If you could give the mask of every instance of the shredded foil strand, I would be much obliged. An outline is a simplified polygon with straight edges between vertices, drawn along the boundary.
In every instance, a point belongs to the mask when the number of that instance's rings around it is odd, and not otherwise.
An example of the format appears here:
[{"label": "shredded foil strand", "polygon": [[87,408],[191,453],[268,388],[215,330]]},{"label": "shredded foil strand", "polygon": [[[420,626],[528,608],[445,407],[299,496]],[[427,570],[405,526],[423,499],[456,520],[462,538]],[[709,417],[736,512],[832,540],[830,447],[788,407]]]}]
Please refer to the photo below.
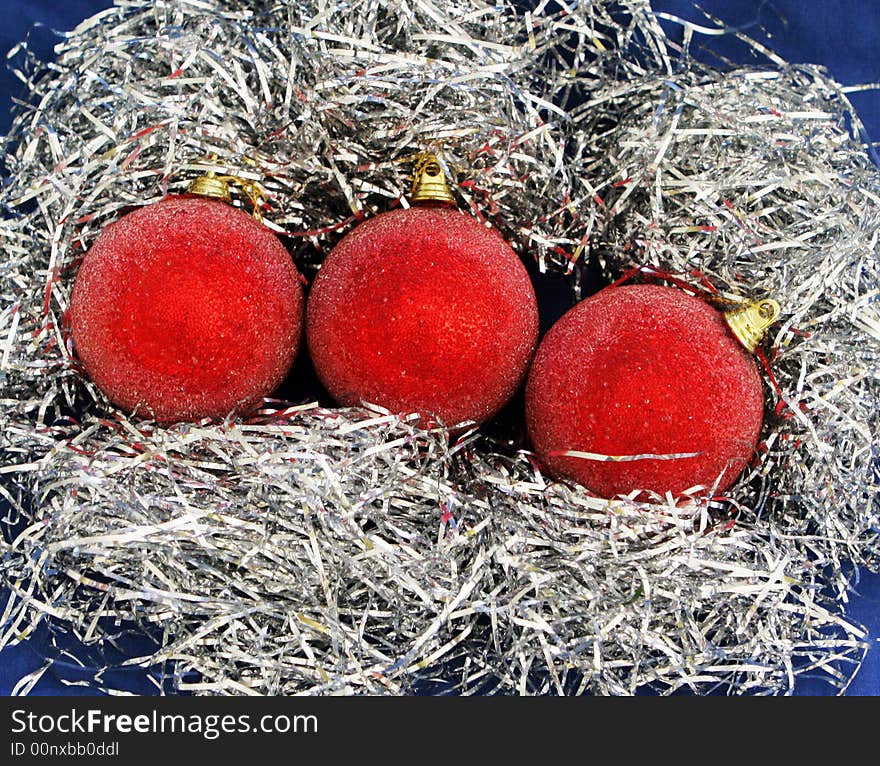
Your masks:
[{"label": "shredded foil strand", "polygon": [[[11,592],[0,617],[0,648],[48,629],[53,654],[15,690],[26,694],[55,661],[82,669],[89,686],[120,694],[112,673],[120,664],[149,669],[159,691],[217,694],[594,694],[671,693],[788,694],[801,676],[819,677],[842,692],[858,670],[870,637],[844,613],[860,568],[878,567],[878,248],[880,179],[844,90],[816,66],[792,65],[740,34],[756,60],[750,68],[713,69],[692,57],[695,26],[653,12],[644,0],[514,5],[478,1],[372,0],[239,3],[232,0],[127,0],[68,33],[51,63],[35,61],[23,42],[13,59],[30,93],[6,139],[0,283],[0,503],[4,509],[1,578]],[[265,222],[282,236],[302,272],[312,277],[328,249],[365,216],[404,203],[412,157],[425,147],[439,150],[463,207],[500,230],[524,258],[580,298],[589,272],[613,279],[671,280],[725,303],[774,295],[784,310],[763,350],[768,416],[758,459],[725,497],[601,500],[545,477],[524,444],[502,442],[477,431],[456,436],[374,408],[332,409],[310,402],[268,401],[251,419],[164,427],[130,418],[113,407],[76,366],[65,317],[76,266],[101,229],[129,209],[180,191],[207,167],[255,181],[266,191]],[[130,635],[149,640],[142,654],[113,660]],[[661,24],[683,26],[684,45],[673,44]]]}]

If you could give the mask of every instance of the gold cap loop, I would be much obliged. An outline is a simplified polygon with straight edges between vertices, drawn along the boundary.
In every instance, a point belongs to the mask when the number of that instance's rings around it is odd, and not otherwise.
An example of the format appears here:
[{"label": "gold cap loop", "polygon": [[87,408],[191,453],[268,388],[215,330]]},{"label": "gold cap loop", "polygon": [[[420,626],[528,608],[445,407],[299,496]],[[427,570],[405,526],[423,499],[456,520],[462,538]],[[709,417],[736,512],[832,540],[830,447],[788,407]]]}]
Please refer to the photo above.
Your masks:
[{"label": "gold cap loop", "polygon": [[451,189],[442,166],[436,154],[429,152],[422,152],[415,163],[413,184],[410,196],[413,203],[428,202],[435,202],[449,204],[455,204],[455,200]]},{"label": "gold cap loop", "polygon": [[732,310],[724,313],[725,320],[733,333],[746,349],[750,352],[754,352],[764,337],[768,328],[774,323],[781,313],[780,305],[774,300],[767,298]]}]

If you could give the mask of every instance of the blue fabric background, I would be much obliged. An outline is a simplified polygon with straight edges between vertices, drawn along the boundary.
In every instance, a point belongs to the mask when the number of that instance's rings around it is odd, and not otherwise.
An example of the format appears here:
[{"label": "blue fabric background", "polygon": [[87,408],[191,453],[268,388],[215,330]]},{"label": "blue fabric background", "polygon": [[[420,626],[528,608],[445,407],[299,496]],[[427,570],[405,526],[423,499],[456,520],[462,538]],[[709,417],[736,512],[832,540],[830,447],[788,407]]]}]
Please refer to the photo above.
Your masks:
[{"label": "blue fabric background", "polygon": [[[880,0],[776,0],[767,3],[756,0],[700,0],[701,7],[732,25],[748,26],[751,36],[761,36],[761,26],[773,35],[767,43],[788,61],[823,63],[839,82],[850,85],[880,81],[880,53],[876,52],[880,34]],[[59,38],[51,30],[69,30],[86,17],[113,4],[110,0],[39,0],[28,2],[0,0],[0,12],[5,20],[0,31],[0,52],[4,53],[29,34],[32,48],[46,58]],[[873,642],[864,665],[847,693],[851,695],[880,695],[880,582],[880,576],[864,572],[855,587],[847,609],[849,618],[867,627]],[[0,651],[0,694],[9,695],[17,679],[41,666],[41,652],[46,636],[39,635],[26,642]],[[72,681],[89,677],[73,663],[58,661],[31,692],[37,694],[94,694],[84,687],[62,685],[60,678]],[[880,91],[871,91],[851,95],[872,141],[880,141]],[[10,110],[14,98],[22,93],[23,85],[0,66],[0,129],[4,134],[10,125]],[[120,672],[113,682],[136,693],[155,693],[155,687],[140,672]],[[654,0],[654,8],[698,21],[702,19],[689,0]],[[824,684],[801,677],[796,692],[802,695],[822,695],[834,693]],[[716,38],[702,40],[714,50],[742,58],[741,49]],[[137,654],[144,646],[123,645],[122,654]]]}]

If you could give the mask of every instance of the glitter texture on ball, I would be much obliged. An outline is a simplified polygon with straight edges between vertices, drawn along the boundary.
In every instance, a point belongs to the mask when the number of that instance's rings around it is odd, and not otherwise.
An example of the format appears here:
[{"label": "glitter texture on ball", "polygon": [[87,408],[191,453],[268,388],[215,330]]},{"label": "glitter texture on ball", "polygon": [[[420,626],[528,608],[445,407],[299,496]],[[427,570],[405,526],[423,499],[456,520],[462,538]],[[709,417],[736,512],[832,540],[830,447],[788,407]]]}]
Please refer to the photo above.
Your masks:
[{"label": "glitter texture on ball", "polygon": [[386,212],[358,226],[338,244],[324,262],[308,299],[306,339],[319,377],[336,400],[345,405],[373,403],[395,412],[416,412],[451,426],[465,421],[484,422],[499,410],[518,389],[536,344],[538,324],[536,297],[525,268],[502,237],[460,210],[438,207],[417,207]]},{"label": "glitter texture on ball", "polygon": [[303,296],[299,275],[286,249],[271,231],[238,208],[206,198],[179,195],[131,212],[104,229],[85,257],[75,279],[70,308],[70,323],[75,353],[89,377],[119,408],[164,422],[217,418],[248,411],[282,382],[297,355],[302,333]]},{"label": "glitter texture on ball", "polygon": [[[526,387],[527,426],[534,449],[556,477],[574,480],[598,495],[607,498],[640,490],[677,495],[695,488],[723,493],[739,476],[753,456],[763,423],[763,389],[756,363],[731,333],[721,312],[704,301],[676,289],[652,284],[607,288],[576,305],[553,326],[539,345]],[[570,451],[584,454],[576,456],[561,454]]]}]

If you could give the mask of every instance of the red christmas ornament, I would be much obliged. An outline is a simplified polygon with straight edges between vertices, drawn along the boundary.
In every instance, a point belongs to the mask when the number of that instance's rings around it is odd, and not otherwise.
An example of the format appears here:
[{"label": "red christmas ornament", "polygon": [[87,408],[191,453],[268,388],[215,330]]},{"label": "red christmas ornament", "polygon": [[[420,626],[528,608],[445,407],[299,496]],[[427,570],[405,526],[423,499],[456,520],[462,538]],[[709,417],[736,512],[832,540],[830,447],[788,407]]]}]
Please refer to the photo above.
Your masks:
[{"label": "red christmas ornament", "polygon": [[[652,284],[608,288],[575,306],[551,328],[538,348],[526,387],[527,428],[535,451],[556,477],[573,479],[604,498],[639,490],[678,494],[698,485],[721,492],[733,483],[752,457],[762,428],[764,405],[762,381],[755,362],[742,343],[756,346],[761,334],[778,314],[778,305],[768,300],[726,317],[712,306],[677,289]],[[576,456],[564,455],[568,450],[583,454]],[[735,327],[743,342],[733,334]]]},{"label": "red christmas ornament", "polygon": [[245,412],[281,384],[297,353],[302,331],[303,297],[299,275],[286,249],[270,230],[243,211],[219,200],[195,196],[174,196],[132,212],[104,229],[85,257],[74,282],[69,316],[75,350],[87,374],[114,403],[126,410],[164,422],[226,417],[230,412]]},{"label": "red christmas ornament", "polygon": [[307,307],[306,339],[318,375],[333,397],[344,406],[370,402],[400,413],[417,412],[451,426],[467,420],[482,423],[498,411],[511,397],[521,382],[537,341],[538,319],[536,298],[527,271],[503,237],[463,212],[440,204],[452,199],[436,158],[429,156],[417,170],[413,200],[429,204],[387,212],[363,223],[347,235],[326,258],[312,288]]}]

